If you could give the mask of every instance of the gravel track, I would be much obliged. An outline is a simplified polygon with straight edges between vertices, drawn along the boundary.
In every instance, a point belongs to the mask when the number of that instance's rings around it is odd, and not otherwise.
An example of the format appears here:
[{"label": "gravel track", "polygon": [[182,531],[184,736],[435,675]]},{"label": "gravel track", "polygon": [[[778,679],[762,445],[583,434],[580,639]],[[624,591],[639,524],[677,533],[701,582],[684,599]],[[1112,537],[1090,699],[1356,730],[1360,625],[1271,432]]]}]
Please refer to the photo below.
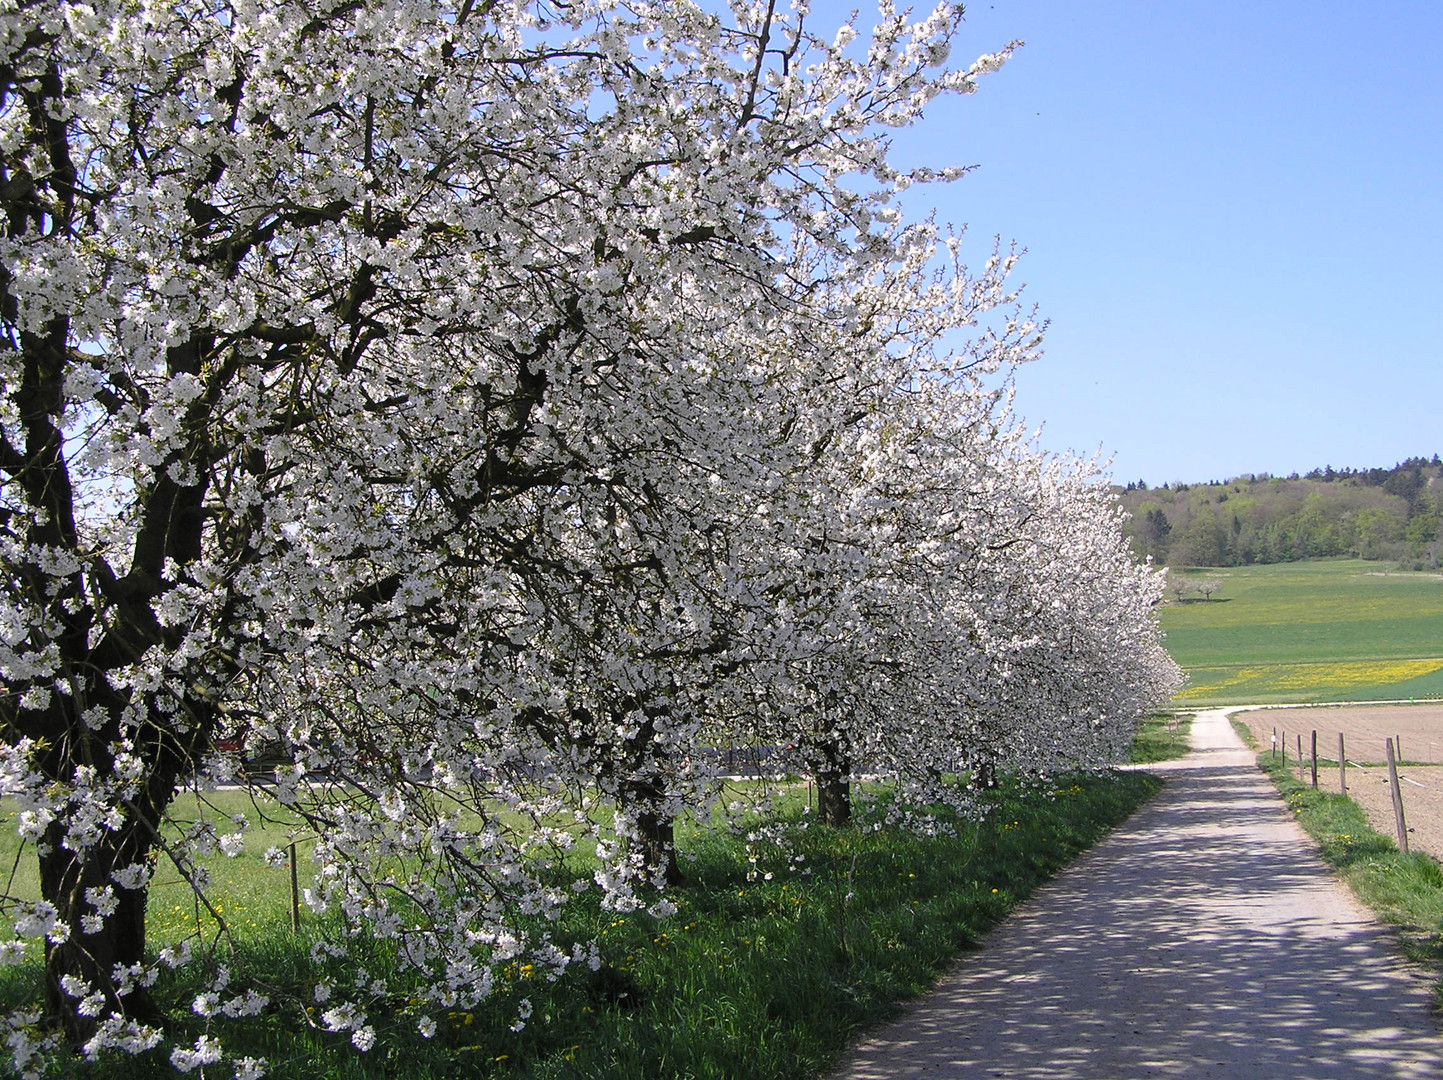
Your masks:
[{"label": "gravel track", "polygon": [[1391,938],[1328,871],[1218,710],[1200,713],[1192,726],[1193,754],[1158,768],[1169,784],[1152,802],[1036,894],[898,1022],[875,1032],[846,1059],[835,1080],[998,1077],[1013,1080],[1127,1080],[1144,1077],[1191,1077],[1236,1080],[1370,1080],[1443,1076],[1443,1041],[1431,1010],[1431,981],[1401,958]]}]

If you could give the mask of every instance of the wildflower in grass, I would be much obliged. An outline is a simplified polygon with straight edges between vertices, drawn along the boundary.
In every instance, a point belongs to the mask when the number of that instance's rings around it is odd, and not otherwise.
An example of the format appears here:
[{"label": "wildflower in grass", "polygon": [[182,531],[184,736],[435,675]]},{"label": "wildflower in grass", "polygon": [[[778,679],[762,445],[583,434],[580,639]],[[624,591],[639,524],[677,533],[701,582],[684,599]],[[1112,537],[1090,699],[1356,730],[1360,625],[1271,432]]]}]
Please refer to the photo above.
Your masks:
[{"label": "wildflower in grass", "polygon": [[1353,661],[1274,665],[1248,665],[1236,668],[1198,668],[1191,671],[1193,681],[1180,696],[1184,701],[1212,696],[1220,692],[1263,694],[1316,688],[1342,692],[1373,686],[1383,687],[1428,675],[1443,669],[1443,658],[1399,661]]}]

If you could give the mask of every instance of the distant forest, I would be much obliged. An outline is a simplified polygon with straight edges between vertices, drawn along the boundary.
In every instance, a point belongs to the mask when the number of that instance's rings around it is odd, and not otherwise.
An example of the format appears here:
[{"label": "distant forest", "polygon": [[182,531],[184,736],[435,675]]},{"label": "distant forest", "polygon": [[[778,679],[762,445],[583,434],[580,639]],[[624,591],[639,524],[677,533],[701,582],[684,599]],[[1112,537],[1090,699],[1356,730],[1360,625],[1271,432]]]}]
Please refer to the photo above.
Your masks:
[{"label": "distant forest", "polygon": [[1220,482],[1167,485],[1154,489],[1139,481],[1118,489],[1123,504],[1132,516],[1125,528],[1138,555],[1174,566],[1227,566],[1292,561],[1312,557],[1345,556],[1391,561],[1412,569],[1440,568],[1440,525],[1443,521],[1443,462],[1436,453],[1432,458],[1411,458],[1391,468],[1335,470],[1330,466],[1299,476],[1247,475]]}]

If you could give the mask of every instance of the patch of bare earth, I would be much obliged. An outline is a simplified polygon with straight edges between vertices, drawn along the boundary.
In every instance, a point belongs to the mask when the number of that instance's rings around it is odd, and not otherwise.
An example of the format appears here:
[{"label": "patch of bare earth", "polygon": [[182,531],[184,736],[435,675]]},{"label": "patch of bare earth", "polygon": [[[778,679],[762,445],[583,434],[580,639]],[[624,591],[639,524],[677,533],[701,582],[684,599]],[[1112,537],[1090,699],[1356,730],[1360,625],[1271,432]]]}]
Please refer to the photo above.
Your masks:
[{"label": "patch of bare earth", "polygon": [[1297,738],[1301,734],[1305,755],[1309,752],[1311,731],[1317,730],[1319,757],[1336,758],[1338,733],[1344,734],[1348,760],[1367,764],[1386,761],[1384,742],[1389,736],[1401,742],[1402,760],[1443,765],[1443,703],[1430,702],[1416,705],[1353,705],[1297,708],[1261,709],[1233,715],[1249,725],[1260,749],[1268,749],[1273,731],[1286,736],[1290,759],[1296,752]]},{"label": "patch of bare earth", "polygon": [[[1301,734],[1304,757],[1310,756],[1311,732],[1318,731],[1318,757],[1336,761],[1339,731],[1344,736],[1347,761],[1347,793],[1363,809],[1375,831],[1395,837],[1394,813],[1386,766],[1385,739],[1394,738],[1401,747],[1400,788],[1411,850],[1421,850],[1443,861],[1443,703],[1413,705],[1355,706],[1260,710],[1237,714],[1237,718],[1248,724],[1260,750],[1268,751],[1274,731],[1286,739],[1289,763],[1296,769],[1297,739]],[[1341,779],[1336,764],[1319,767],[1319,788],[1338,793]],[[1305,761],[1304,778],[1310,778],[1310,769]]]},{"label": "patch of bare earth", "polygon": [[[1443,766],[1405,766],[1400,772],[1400,785],[1410,850],[1420,850],[1443,861]],[[1388,836],[1396,836],[1391,795],[1385,766],[1376,766],[1368,769],[1348,768],[1348,794],[1365,812],[1373,829]],[[1334,791],[1338,790],[1336,770],[1332,770],[1328,784],[1320,771],[1320,787]]]}]

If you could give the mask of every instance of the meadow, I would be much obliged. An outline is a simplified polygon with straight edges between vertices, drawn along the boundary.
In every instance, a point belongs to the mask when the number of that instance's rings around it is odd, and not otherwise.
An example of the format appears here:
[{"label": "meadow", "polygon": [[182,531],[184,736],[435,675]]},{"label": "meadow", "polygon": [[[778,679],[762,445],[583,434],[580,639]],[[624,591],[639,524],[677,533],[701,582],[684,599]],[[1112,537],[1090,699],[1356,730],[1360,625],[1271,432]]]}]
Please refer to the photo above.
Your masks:
[{"label": "meadow", "polygon": [[[557,942],[599,940],[602,966],[549,981],[522,961],[507,966],[485,1008],[441,1015],[433,1037],[421,1037],[415,1000],[395,978],[366,1007],[378,1041],[365,1055],[317,1024],[316,985],[334,973],[311,953],[323,926],[304,910],[298,934],[290,929],[289,869],[264,862],[265,846],[286,843],[284,825],[253,825],[244,853],[208,859],[220,911],[234,933],[217,958],[273,1000],[263,1015],[221,1031],[233,1053],[265,1057],[273,1078],[522,1078],[680,1076],[721,1080],[774,1080],[810,1076],[829,1065],[859,1030],[892,1014],[898,1002],[927,988],[959,952],[970,947],[1016,903],[1129,814],[1161,785],[1151,774],[1135,772],[1074,776],[1029,789],[1003,785],[984,820],[944,820],[937,836],[882,825],[881,816],[848,829],[821,828],[810,821],[801,784],[778,818],[787,844],[753,844],[726,829],[690,830],[679,837],[688,881],[672,894],[679,910],[667,919],[603,911],[591,896],[578,899],[549,931]],[[151,890],[150,911],[156,942],[190,926],[214,934],[215,921],[189,898],[187,889],[160,875]],[[156,989],[183,1044],[207,1029],[188,1007],[201,986],[200,969],[165,974]],[[176,1075],[158,1052],[136,1058],[106,1058],[85,1074],[96,1080]],[[222,792],[207,806],[190,797],[183,814],[217,820],[258,811],[241,792]],[[11,1006],[31,991],[40,969],[32,962],[0,970],[0,1006]],[[393,970],[382,942],[359,942],[371,972]],[[28,852],[15,852],[13,829],[0,828],[18,870],[28,873]],[[532,1017],[521,1031],[511,1029],[523,998]],[[306,846],[298,859],[306,885]]]},{"label": "meadow", "polygon": [[1223,588],[1213,599],[1170,603],[1159,611],[1168,650],[1190,678],[1179,700],[1186,705],[1419,699],[1443,696],[1443,574],[1389,571],[1380,563],[1360,560],[1330,559],[1256,566],[1184,571],[1188,578],[1217,580]]}]

